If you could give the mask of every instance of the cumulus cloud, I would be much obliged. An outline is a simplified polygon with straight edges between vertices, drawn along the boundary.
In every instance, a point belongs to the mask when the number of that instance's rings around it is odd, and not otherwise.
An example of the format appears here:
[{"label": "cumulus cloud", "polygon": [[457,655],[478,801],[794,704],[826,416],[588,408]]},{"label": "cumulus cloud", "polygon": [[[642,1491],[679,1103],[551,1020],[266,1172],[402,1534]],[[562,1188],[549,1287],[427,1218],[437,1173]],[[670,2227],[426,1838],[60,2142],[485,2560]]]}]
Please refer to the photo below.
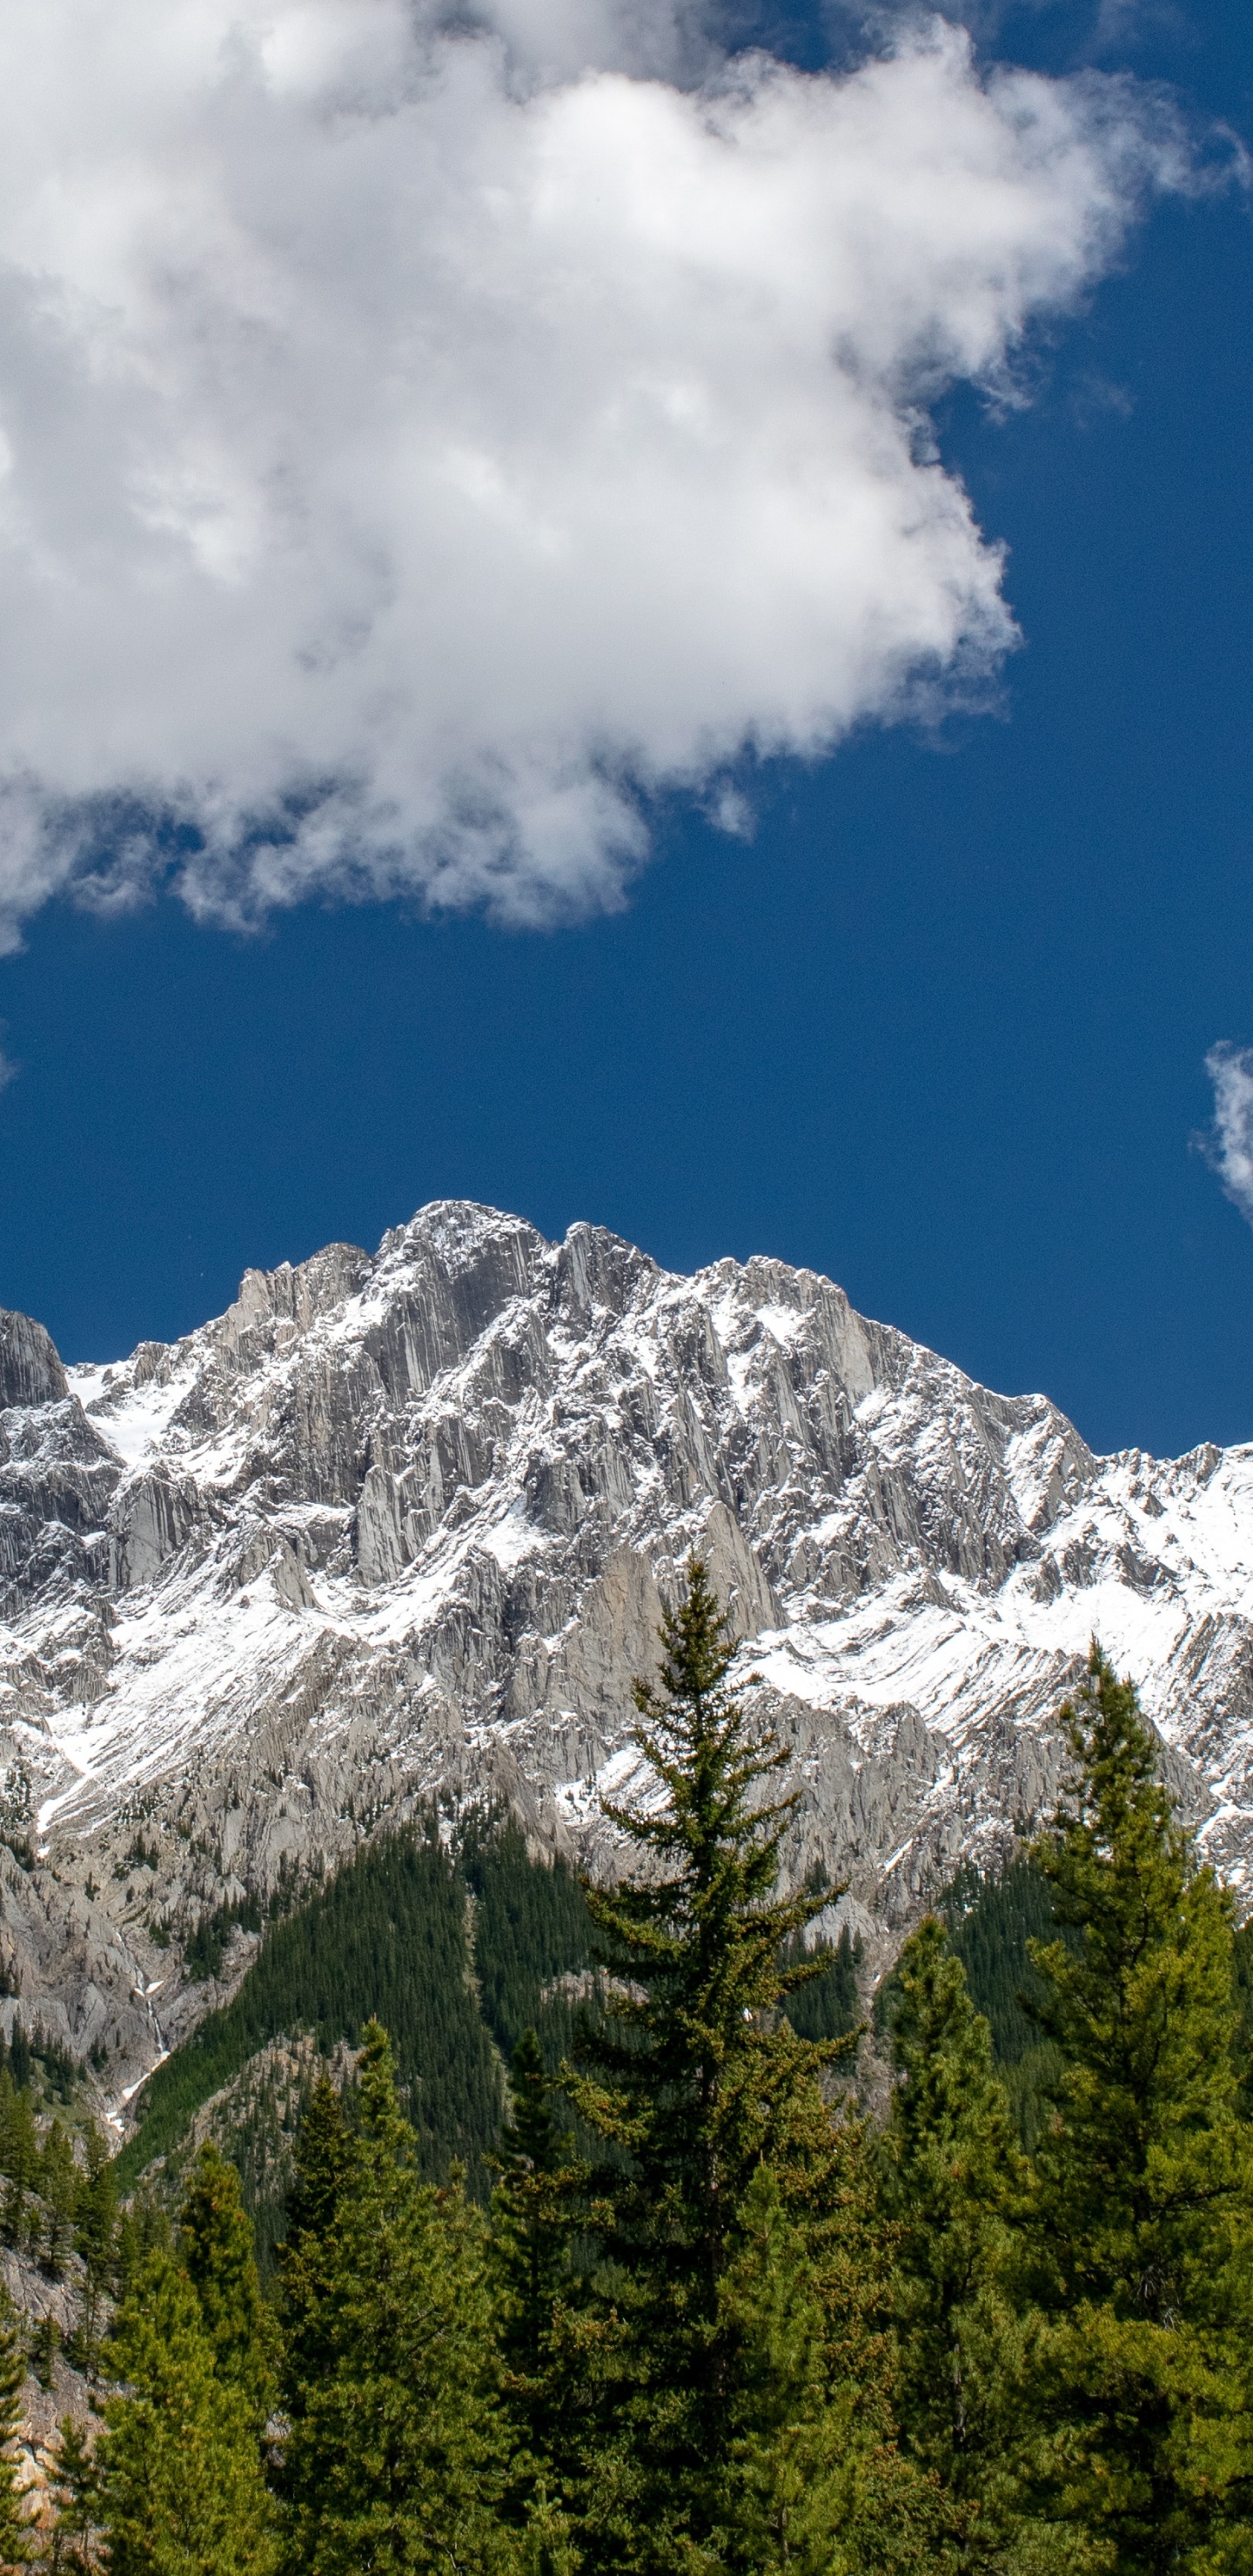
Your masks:
[{"label": "cumulus cloud", "polygon": [[1220,1180],[1225,1193],[1247,1221],[1253,1226],[1253,1048],[1238,1048],[1224,1041],[1212,1047],[1204,1064],[1214,1086],[1215,1112],[1211,1132],[1196,1142]]},{"label": "cumulus cloud", "polygon": [[649,801],[677,789],[743,831],[742,756],[823,752],[853,726],[984,689],[1014,637],[1000,556],[936,452],[927,407],[958,377],[1006,392],[1030,326],[1071,307],[1114,260],[1146,190],[1188,185],[1187,154],[1162,105],[1125,82],[979,72],[965,34],[935,19],[848,75],[806,75],[759,54],[728,61],[681,0],[492,0],[491,15],[450,25],[408,0],[10,0],[0,25],[0,927],[7,939],[55,891],[113,909],[172,876],[195,913],[244,922],[307,897],[392,895],[534,922],[613,904],[647,855]]}]

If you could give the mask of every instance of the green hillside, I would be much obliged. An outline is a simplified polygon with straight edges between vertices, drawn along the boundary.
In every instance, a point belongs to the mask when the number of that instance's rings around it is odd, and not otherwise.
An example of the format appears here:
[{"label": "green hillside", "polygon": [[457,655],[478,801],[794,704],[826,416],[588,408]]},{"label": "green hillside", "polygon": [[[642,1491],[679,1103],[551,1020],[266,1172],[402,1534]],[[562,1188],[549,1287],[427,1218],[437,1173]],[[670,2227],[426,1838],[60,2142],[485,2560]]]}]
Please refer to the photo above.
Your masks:
[{"label": "green hillside", "polygon": [[456,2155],[478,2176],[497,2133],[502,2101],[502,2065],[528,2021],[536,2023],[554,2060],[570,2044],[572,2002],[544,1994],[552,1982],[587,1967],[590,1929],[578,1881],[561,1861],[549,1867],[532,1860],[514,1823],[474,1816],[451,1847],[442,1840],[434,1819],[358,1853],[332,1880],[267,1928],[258,1954],[230,2005],[208,2015],[189,2041],[158,2066],[140,2097],[141,2124],[117,2160],[118,2181],[127,2190],[150,2164],[178,2147],[197,2111],[270,2043],[308,2032],[323,2052],[356,2040],[372,2014],[388,2028],[427,2170],[441,2173]]}]

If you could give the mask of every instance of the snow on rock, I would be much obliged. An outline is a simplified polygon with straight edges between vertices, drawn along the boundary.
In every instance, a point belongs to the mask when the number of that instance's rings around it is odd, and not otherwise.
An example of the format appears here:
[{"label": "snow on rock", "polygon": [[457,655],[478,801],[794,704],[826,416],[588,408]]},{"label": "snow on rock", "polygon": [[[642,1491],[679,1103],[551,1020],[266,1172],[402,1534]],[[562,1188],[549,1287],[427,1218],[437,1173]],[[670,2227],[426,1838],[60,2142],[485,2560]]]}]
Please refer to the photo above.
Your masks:
[{"label": "snow on rock", "polygon": [[126,1361],[65,1371],[40,1326],[0,1317],[0,1820],[43,1837],[33,1868],[0,1854],[0,1923],[27,1992],[54,2000],[76,2046],[104,2037],[128,2079],[215,1997],[181,1980],[179,1938],[204,1908],[273,1889],[284,1871],[338,1856],[436,1791],[508,1797],[537,1839],[597,1852],[599,1793],[633,1794],[631,1679],[655,1664],[655,1625],[693,1546],[707,1555],[741,1647],[741,1675],[790,1744],[801,1799],[788,1865],[819,1862],[850,1882],[849,1904],[899,1923],[962,1857],[992,1852],[1054,1796],[1060,1761],[1055,1712],[1095,1633],[1138,1682],[1191,1818],[1224,1873],[1253,1899],[1253,1449],[1099,1459],[1044,1396],[998,1397],[901,1333],[858,1316],[832,1282],[763,1258],[676,1278],[603,1229],[579,1225],[557,1246],[517,1218],[456,1201],[428,1207],[369,1254],[335,1244],[299,1266],[247,1274],[229,1312],[172,1346],[146,1342]]}]

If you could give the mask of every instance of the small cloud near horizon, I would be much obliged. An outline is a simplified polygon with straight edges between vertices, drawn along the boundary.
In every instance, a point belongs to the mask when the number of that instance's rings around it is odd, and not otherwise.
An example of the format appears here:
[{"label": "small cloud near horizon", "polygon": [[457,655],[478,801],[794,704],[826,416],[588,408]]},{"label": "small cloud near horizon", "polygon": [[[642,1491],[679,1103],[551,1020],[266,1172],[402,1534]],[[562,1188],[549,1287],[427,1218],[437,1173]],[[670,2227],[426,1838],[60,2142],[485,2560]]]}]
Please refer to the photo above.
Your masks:
[{"label": "small cloud near horizon", "polygon": [[1253,1228],[1253,1047],[1239,1047],[1225,1041],[1215,1044],[1206,1055],[1205,1068],[1214,1086],[1215,1113],[1211,1129],[1193,1140],[1234,1206]]}]

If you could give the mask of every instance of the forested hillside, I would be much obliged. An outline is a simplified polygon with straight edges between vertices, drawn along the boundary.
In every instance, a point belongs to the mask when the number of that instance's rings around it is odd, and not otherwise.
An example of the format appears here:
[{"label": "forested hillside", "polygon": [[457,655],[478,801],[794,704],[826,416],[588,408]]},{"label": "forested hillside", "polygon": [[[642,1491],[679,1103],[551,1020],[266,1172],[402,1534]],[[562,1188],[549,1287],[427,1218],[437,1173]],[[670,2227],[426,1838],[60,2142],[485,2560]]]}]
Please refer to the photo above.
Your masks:
[{"label": "forested hillside", "polygon": [[266,1930],[260,1950],[231,2003],[202,2021],[190,2042],[161,2063],[143,2092],[139,2128],[118,2159],[119,2181],[126,2188],[155,2160],[177,2148],[197,2111],[272,2042],[308,2032],[324,2054],[343,2041],[355,2047],[366,2022],[376,2016],[391,2033],[399,2083],[422,2142],[424,2169],[441,2175],[455,2156],[481,2181],[482,2159],[495,2143],[503,2108],[503,2066],[528,2022],[540,2028],[555,2064],[570,2043],[573,2006],[560,1981],[589,1964],[589,1925],[581,1890],[565,1863],[534,1863],[516,1824],[473,1815],[451,1839],[432,1816],[422,1827],[383,1838]]},{"label": "forested hillside", "polygon": [[[159,2158],[177,2157],[197,2113],[274,2043],[308,2034],[325,2057],[341,2042],[355,2048],[365,2023],[375,2017],[389,2030],[401,2093],[418,2134],[423,2170],[439,2177],[457,2157],[480,2194],[505,2109],[505,2071],[524,2029],[534,2027],[550,2070],[571,2050],[579,1998],[590,1986],[592,1927],[578,1880],[565,1863],[533,1860],[515,1822],[478,1811],[441,1833],[438,1818],[373,1844],[325,1886],[266,1927],[260,1950],[230,2005],[207,2016],[190,2042],[161,2063],[140,2096],[138,2128],[116,2161],[119,2186],[127,2190]],[[265,2132],[297,2125],[311,2077],[307,2052],[292,2077],[251,2085],[223,2133],[267,2254],[281,2214],[269,2206],[269,2177],[286,2171]],[[818,1948],[822,1968],[784,2006],[803,2036],[821,2039],[847,2030],[858,2016],[857,1954],[846,1933],[834,1949]]]},{"label": "forested hillside", "polygon": [[[610,1886],[537,1876],[512,1828],[481,1822],[450,1849],[435,1830],[393,1842],[272,1930],[220,2051],[317,2005],[310,2049],[352,2025],[372,1943],[407,2035],[409,2082],[378,2019],[359,2027],[349,2082],[309,2070],[271,2302],[264,2296],[237,2172],[209,2140],[185,2168],[176,2223],[140,2194],[119,2229],[100,2147],[67,2207],[82,2300],[75,2355],[99,2386],[94,2419],[64,2422],[42,2545],[50,2566],[120,2576],[355,2576],[364,2569],[507,2576],[1233,2576],[1253,2567],[1253,2142],[1240,2075],[1249,1947],[1179,1822],[1133,1693],[1094,1649],[1084,1687],[1061,1713],[1072,1766],[1056,1821],[997,1883],[964,1878],[906,1943],[883,2000],[894,2081],[882,2119],[860,2113],[848,2081],[857,2039],[825,2027],[847,2009],[856,1961],[804,1950],[825,1889],[778,1894],[779,1846],[796,1802],[776,1786],[786,1757],[760,1716],[730,1697],[718,1609],[696,1564],[656,1688],[640,1691],[641,1747],[663,1794],[611,1816],[640,1865]],[[422,2058],[448,2046],[480,1940],[485,1964],[471,2022],[487,2051],[509,2038],[552,1959],[586,1948],[590,1929],[603,1972],[558,2069],[530,2023],[518,2035],[488,2199],[442,2169],[455,2115],[468,2135],[491,2097],[446,2092],[443,2143],[425,2131]],[[26,2564],[33,2538],[5,2446],[23,2367],[13,2331],[0,2321],[0,2566]],[[1035,2136],[1022,2145],[978,1994],[986,1996],[1006,2070],[1035,2061]],[[437,1963],[440,2007],[412,2008],[400,1963],[420,1949]],[[73,2158],[43,2150],[24,2227]],[[181,2073],[149,2116],[179,2117]]]}]

